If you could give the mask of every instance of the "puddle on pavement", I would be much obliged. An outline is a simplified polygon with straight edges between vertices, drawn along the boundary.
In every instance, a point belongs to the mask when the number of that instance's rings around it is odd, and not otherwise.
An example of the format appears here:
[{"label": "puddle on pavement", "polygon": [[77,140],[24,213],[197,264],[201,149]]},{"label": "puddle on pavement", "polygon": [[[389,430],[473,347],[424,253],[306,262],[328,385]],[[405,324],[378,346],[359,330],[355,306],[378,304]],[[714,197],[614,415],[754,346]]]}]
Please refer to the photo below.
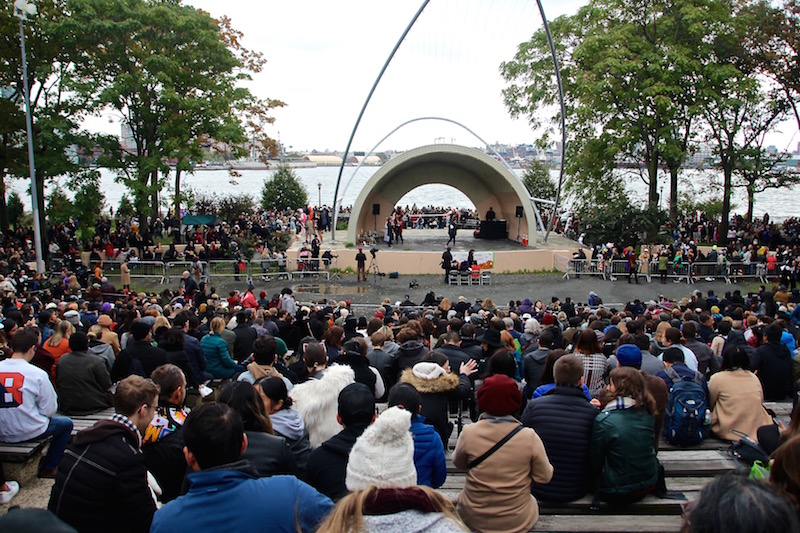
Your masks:
[{"label": "puddle on pavement", "polygon": [[369,292],[370,287],[366,285],[348,286],[344,286],[329,284],[302,284],[294,287],[294,291],[302,293],[309,293],[329,295],[330,294],[341,294],[364,293]]}]

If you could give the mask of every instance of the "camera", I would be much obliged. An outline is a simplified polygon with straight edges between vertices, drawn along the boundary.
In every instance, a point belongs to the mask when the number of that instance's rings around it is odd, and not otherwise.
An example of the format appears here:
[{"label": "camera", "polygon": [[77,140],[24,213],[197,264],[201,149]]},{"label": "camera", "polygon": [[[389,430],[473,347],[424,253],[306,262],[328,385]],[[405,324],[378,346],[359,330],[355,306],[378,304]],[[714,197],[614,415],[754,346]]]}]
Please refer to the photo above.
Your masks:
[{"label": "camera", "polygon": [[378,251],[380,250],[375,247],[373,247],[370,249],[370,253],[373,259],[375,258]]}]

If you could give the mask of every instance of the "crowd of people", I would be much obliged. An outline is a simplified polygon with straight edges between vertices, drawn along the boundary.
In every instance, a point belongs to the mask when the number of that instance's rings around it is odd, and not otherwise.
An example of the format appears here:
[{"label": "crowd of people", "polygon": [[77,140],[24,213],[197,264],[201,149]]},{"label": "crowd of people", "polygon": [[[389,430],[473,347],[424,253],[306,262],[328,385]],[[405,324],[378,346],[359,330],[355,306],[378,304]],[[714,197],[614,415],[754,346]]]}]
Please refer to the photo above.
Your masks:
[{"label": "crowd of people", "polygon": [[[38,293],[34,297],[1,280],[0,371],[4,393],[0,411],[0,441],[11,443],[52,436],[38,476],[55,480],[48,508],[57,518],[79,530],[163,530],[193,527],[253,529],[257,525],[306,531],[401,530],[411,524],[434,531],[529,531],[538,519],[538,501],[566,502],[594,494],[594,504],[625,505],[666,491],[657,453],[662,436],[680,446],[711,437],[734,441],[747,434],[774,456],[769,482],[755,487],[722,477],[709,485],[689,515],[692,529],[717,517],[716,532],[728,517],[712,512],[711,498],[757,507],[746,495],[770,503],[774,531],[797,531],[800,502],[800,409],[787,426],[775,424],[761,402],[794,399],[800,378],[800,291],[766,286],[755,293],[698,291],[676,302],[635,300],[618,309],[607,308],[594,293],[586,303],[552,297],[549,302],[527,298],[499,306],[490,299],[438,298],[430,292],[421,306],[385,301],[366,313],[357,313],[348,301],[297,302],[290,287],[270,296],[253,288],[223,296],[199,283],[186,271],[181,294]],[[435,491],[447,478],[446,458],[454,439],[453,463],[468,472],[456,504]],[[72,417],[112,408],[116,414],[71,438]],[[473,421],[456,433],[448,408],[460,402]],[[20,488],[15,482],[1,478],[0,500],[9,502]],[[675,409],[678,394],[689,395],[701,408],[695,412]],[[703,422],[685,429],[694,416]],[[377,416],[377,403],[388,407]]]}]

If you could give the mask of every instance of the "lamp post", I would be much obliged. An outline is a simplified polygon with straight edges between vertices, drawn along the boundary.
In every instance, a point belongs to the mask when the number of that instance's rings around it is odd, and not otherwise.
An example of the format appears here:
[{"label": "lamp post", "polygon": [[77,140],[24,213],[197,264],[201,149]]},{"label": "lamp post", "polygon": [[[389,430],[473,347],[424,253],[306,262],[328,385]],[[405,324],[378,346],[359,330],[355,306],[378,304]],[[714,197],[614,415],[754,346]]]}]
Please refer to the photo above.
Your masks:
[{"label": "lamp post", "polygon": [[34,3],[23,0],[15,0],[14,5],[14,14],[19,18],[21,43],[21,52],[23,72],[22,78],[24,91],[28,150],[29,166],[30,171],[34,240],[37,270],[40,273],[44,273],[44,265],[42,251],[41,231],[39,218],[38,199],[38,193],[36,184],[34,158],[33,145],[32,122],[30,108],[30,97],[29,92],[24,30],[24,21],[27,20],[28,15],[33,16],[38,12]]},{"label": "lamp post", "polygon": [[318,182],[318,207],[321,208],[321,182]]}]

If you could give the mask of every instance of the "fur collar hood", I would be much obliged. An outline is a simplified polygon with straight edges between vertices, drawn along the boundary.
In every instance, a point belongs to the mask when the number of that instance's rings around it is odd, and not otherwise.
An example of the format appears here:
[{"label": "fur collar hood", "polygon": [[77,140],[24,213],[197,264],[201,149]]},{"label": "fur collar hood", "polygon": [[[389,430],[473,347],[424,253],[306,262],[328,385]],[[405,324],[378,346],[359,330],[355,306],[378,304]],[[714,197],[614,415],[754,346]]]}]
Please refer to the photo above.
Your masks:
[{"label": "fur collar hood", "polygon": [[426,379],[415,376],[412,368],[407,368],[402,372],[400,381],[411,384],[421,394],[425,394],[446,393],[457,388],[459,384],[459,377],[452,373],[439,376],[434,379]]}]

